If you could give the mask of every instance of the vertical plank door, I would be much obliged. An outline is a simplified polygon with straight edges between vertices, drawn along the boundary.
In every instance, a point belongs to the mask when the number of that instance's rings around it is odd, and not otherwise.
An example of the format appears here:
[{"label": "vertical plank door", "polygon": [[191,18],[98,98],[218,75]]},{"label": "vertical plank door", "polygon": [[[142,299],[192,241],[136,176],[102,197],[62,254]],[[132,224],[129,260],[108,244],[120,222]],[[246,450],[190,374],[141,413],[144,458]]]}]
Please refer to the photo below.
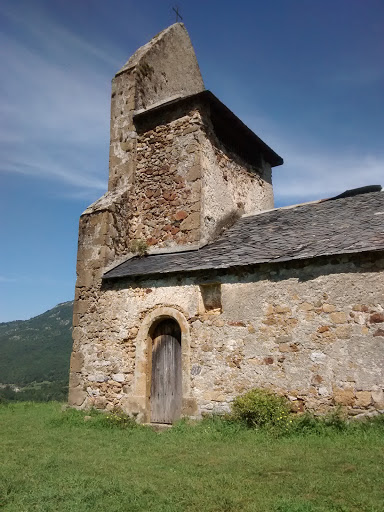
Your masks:
[{"label": "vertical plank door", "polygon": [[172,423],[180,417],[181,409],[182,392],[181,381],[181,354],[180,329],[177,323],[172,320],[165,320],[160,323],[155,330],[152,349],[152,365],[151,388],[150,405],[151,403],[151,422],[156,423]]}]

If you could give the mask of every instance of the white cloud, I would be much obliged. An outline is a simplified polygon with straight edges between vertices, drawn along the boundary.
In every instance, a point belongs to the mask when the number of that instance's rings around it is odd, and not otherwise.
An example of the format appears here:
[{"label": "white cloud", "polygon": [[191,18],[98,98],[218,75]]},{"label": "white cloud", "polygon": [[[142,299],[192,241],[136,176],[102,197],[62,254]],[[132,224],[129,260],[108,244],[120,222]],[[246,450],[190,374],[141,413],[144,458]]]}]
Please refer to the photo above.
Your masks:
[{"label": "white cloud", "polygon": [[[32,11],[21,16],[9,10],[4,14],[19,25],[13,30],[0,34],[0,64],[2,71],[2,80],[0,87],[0,172],[18,173],[61,182],[74,192],[85,195],[92,190],[105,190],[107,184],[109,113],[110,79],[113,73],[125,61],[111,58],[111,54],[118,55],[119,51],[105,50],[108,46],[100,42],[100,47],[95,46],[48,19],[36,18]],[[29,35],[30,43],[20,32],[20,26]]]},{"label": "white cloud", "polygon": [[[0,64],[2,71],[2,81],[0,85],[0,172],[17,173],[60,182],[67,186],[61,193],[77,198],[92,197],[95,192],[104,191],[107,185],[110,79],[114,72],[125,62],[127,57],[101,40],[96,44],[75,34],[33,9],[16,11],[10,2],[7,8],[0,7],[1,12],[19,29],[0,35]],[[308,200],[335,195],[347,189],[370,184],[384,184],[384,156],[342,148],[337,152],[314,140],[307,134],[304,141],[296,134],[275,125],[268,117],[248,118],[247,124],[265,139],[285,160],[284,166],[274,170],[275,198],[286,204],[297,199]],[[341,74],[333,80],[371,81],[380,78],[382,71],[367,69],[367,73]]]},{"label": "white cloud", "polygon": [[[308,133],[304,136],[289,129],[286,125],[279,127],[270,119],[263,117],[254,117],[248,116],[247,124],[253,130],[284,159],[284,164],[273,169],[273,179],[275,199],[276,203],[284,205],[299,201],[307,201],[335,196],[349,189],[370,185],[384,185],[384,152],[377,154],[366,152],[361,149],[341,146],[338,150],[328,147],[325,142],[316,140]],[[263,132],[259,133],[262,126]]]},{"label": "white cloud", "polygon": [[122,61],[125,57],[120,55],[116,48],[112,47],[107,41],[100,41],[97,46],[69,30],[59,24],[51,17],[48,18],[45,13],[35,5],[32,5],[26,2],[21,6],[17,6],[11,1],[8,5],[4,4],[0,7],[0,11],[6,18],[31,35],[40,46],[49,52],[60,56],[69,62],[80,61],[83,66],[87,62],[81,57],[84,56],[89,59],[90,55],[100,62],[109,66],[113,66],[117,69],[122,66]]},{"label": "white cloud", "polygon": [[286,162],[282,168],[275,171],[275,198],[285,203],[294,198],[300,198],[304,200],[309,200],[331,197],[350,189],[368,185],[384,185],[384,158],[375,155],[342,153],[334,154],[324,151],[324,153],[304,151],[299,147],[288,147],[283,152]]},{"label": "white cloud", "polygon": [[52,161],[48,155],[38,155],[35,151],[35,157],[30,160],[17,156],[13,157],[11,161],[3,163],[0,167],[0,170],[21,174],[28,175],[38,176],[53,180],[57,179],[72,186],[90,189],[100,190],[104,191],[106,188],[106,180],[99,178],[88,171],[85,164],[76,166],[69,169],[67,166],[63,166],[58,162]]}]

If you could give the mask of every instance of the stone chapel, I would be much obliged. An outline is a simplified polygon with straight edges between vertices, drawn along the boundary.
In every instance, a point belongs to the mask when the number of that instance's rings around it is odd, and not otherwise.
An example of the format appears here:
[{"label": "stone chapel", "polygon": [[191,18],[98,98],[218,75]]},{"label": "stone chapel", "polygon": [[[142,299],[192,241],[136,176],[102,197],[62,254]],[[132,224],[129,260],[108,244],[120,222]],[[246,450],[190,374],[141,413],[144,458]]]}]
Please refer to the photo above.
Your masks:
[{"label": "stone chapel", "polygon": [[69,398],[70,405],[81,408],[122,409],[142,422],[171,423],[183,416],[198,418],[204,414],[227,412],[234,397],[257,386],[288,396],[294,411],[310,410],[323,414],[339,403],[353,416],[384,410],[384,195],[379,185],[350,191],[333,198],[274,210],[271,168],[283,165],[283,160],[216,97],[205,89],[191,41],[183,24],[177,22],[156,36],[133,55],[112,80],[109,174],[108,192],[85,211],[80,218]]}]

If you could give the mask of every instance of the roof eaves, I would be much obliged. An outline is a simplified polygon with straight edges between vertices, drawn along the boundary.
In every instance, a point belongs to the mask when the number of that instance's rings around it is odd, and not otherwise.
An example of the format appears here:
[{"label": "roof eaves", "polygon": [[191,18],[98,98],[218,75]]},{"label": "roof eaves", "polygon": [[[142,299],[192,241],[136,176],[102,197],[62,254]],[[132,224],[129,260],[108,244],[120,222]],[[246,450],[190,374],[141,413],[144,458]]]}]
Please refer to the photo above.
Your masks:
[{"label": "roof eaves", "polygon": [[187,104],[194,101],[206,101],[211,107],[217,116],[225,120],[230,125],[232,130],[243,133],[243,138],[253,142],[258,147],[265,158],[273,167],[279,166],[284,163],[283,159],[274,151],[244,123],[225,105],[209,90],[205,90],[194,94],[182,97],[178,97],[168,100],[148,109],[137,111],[133,116],[133,121],[137,123],[143,120],[148,119],[164,111],[177,106]]}]

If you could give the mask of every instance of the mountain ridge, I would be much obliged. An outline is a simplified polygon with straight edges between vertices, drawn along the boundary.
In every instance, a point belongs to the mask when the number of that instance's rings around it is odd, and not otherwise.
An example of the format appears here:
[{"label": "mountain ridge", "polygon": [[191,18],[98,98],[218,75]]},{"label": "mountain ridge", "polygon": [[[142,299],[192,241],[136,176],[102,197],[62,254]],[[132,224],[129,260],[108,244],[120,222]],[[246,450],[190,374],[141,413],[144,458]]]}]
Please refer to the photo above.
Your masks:
[{"label": "mountain ridge", "polygon": [[73,300],[58,304],[41,314],[26,320],[17,320],[0,323],[0,383],[4,386],[26,388],[31,386],[35,388],[37,383],[45,383],[41,388],[64,388],[68,385],[69,363],[72,346],[72,328]]}]

